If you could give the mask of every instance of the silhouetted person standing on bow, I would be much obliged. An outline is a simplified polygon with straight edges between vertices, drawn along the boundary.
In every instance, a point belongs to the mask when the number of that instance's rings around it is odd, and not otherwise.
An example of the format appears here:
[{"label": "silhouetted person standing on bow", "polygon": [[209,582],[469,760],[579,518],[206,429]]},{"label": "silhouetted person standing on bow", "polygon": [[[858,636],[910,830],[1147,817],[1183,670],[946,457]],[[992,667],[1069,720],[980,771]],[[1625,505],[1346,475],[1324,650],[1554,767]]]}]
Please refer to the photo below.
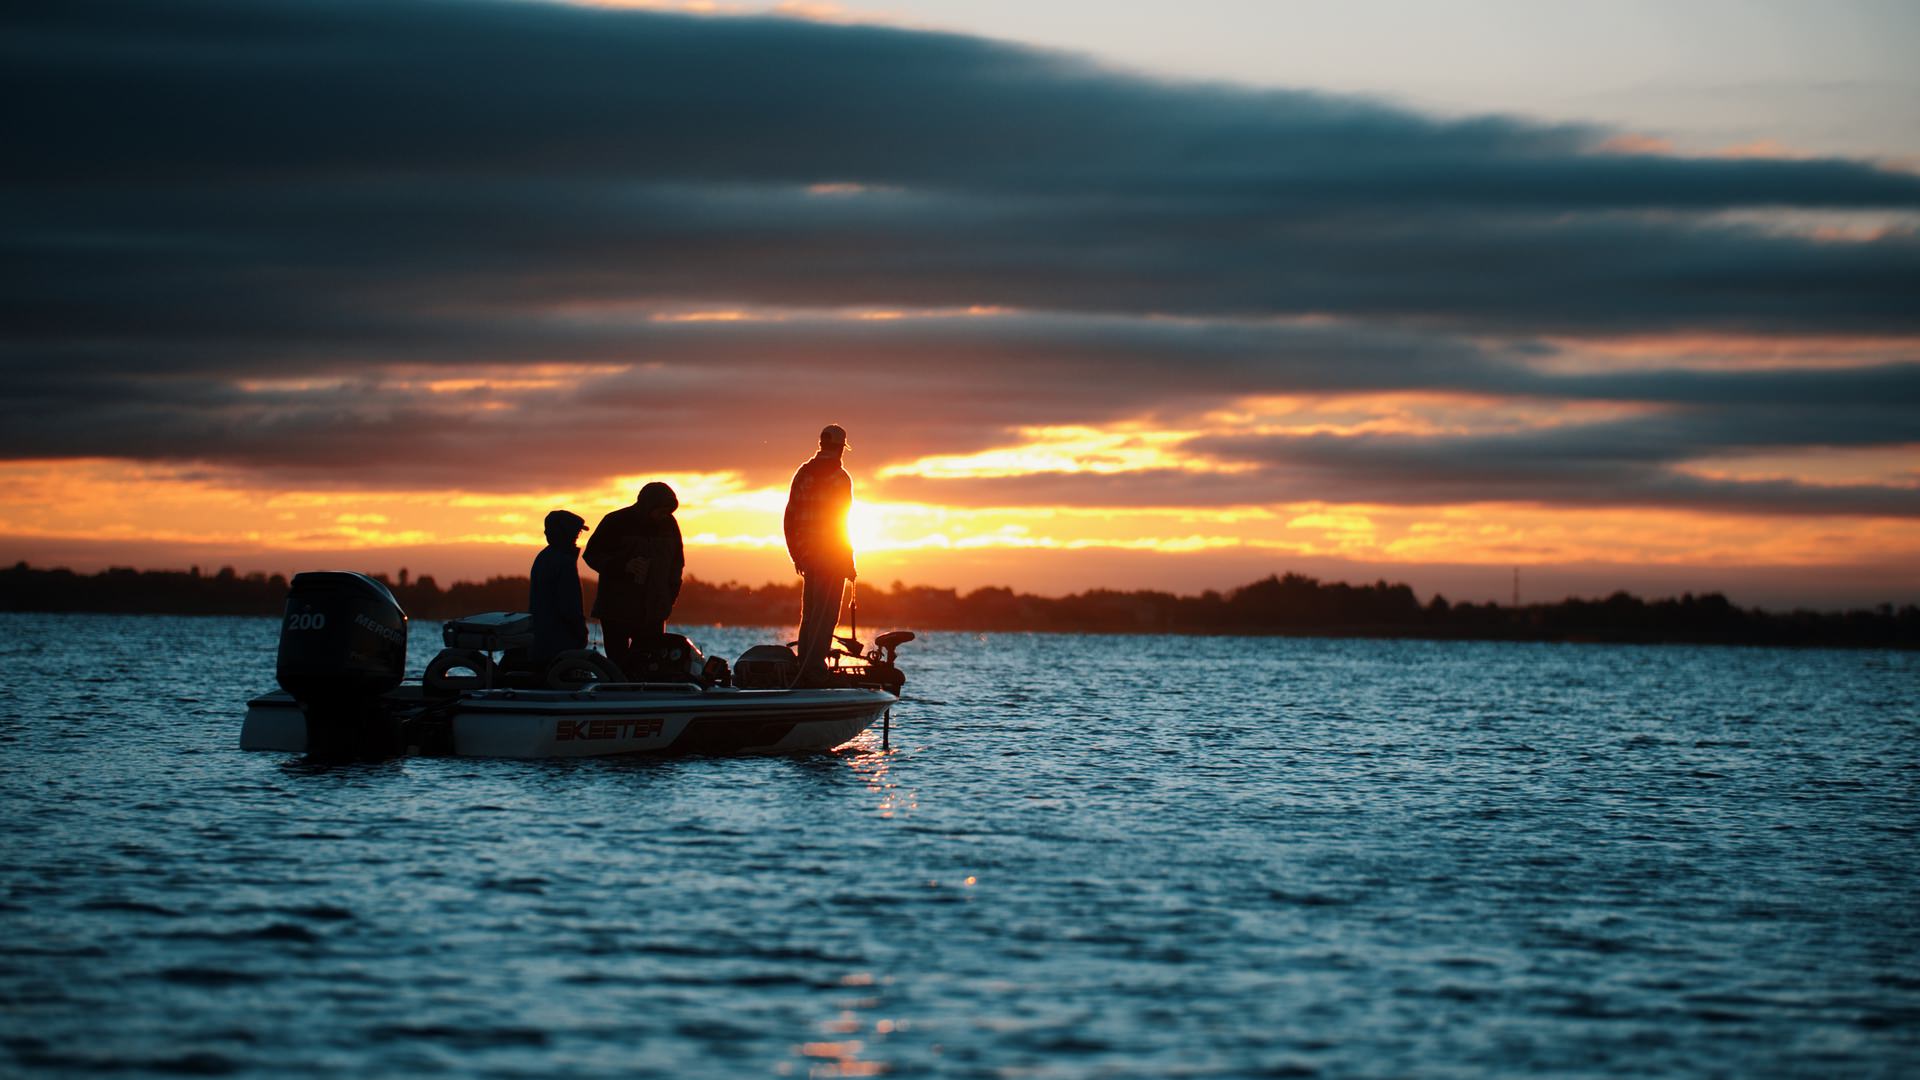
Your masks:
[{"label": "silhouetted person standing on bow", "polygon": [[852,498],[851,480],[840,461],[848,446],[844,429],[830,424],[820,432],[818,452],[794,473],[784,517],[785,537],[791,559],[804,580],[802,616],[798,644],[800,668],[796,685],[820,684],[826,682],[826,663],[846,581],[857,577],[847,524]]},{"label": "silhouetted person standing on bow", "polygon": [[565,510],[554,510],[545,516],[544,527],[547,545],[536,557],[531,570],[529,605],[534,639],[527,655],[534,664],[545,665],[560,652],[585,648],[588,640],[586,620],[582,604],[582,589],[577,564],[579,556],[578,536],[587,527],[582,517]]},{"label": "silhouetted person standing on bow", "polygon": [[685,560],[681,532],[674,516],[678,498],[667,484],[652,481],[641,488],[635,503],[605,515],[583,552],[586,563],[601,575],[593,613],[602,622],[608,657],[629,677],[640,670],[639,655],[654,648],[681,589]]}]

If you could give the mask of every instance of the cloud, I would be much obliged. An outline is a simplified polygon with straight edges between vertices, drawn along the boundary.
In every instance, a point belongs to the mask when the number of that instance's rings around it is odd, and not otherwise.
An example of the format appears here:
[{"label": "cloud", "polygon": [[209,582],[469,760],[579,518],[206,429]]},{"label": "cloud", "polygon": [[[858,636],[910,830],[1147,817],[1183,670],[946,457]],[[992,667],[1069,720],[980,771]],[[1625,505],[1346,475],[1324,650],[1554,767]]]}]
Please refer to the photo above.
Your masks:
[{"label": "cloud", "polygon": [[[1842,492],[1683,477],[1675,462],[1732,448],[1915,442],[1913,348],[1855,372],[1548,371],[1541,365],[1587,336],[1919,337],[1920,178],[1848,159],[1679,158],[1604,129],[1490,117],[1448,121],[1356,98],[1147,79],[1072,57],[960,36],[886,27],[498,2],[357,0],[93,0],[9,7],[0,41],[0,89],[18,103],[0,212],[0,456],[204,460],[348,486],[432,483],[498,489],[597,470],[736,468],[761,481],[787,470],[824,415],[847,422],[874,463],[991,448],[1020,426],[1197,415],[1248,396],[1406,391],[1646,404],[1667,418],[1591,433],[1629,448],[1566,447],[1544,436],[1408,439],[1230,435],[1192,445],[1260,465],[1244,476],[1183,481],[1191,498],[1493,497],[1578,504],[1591,498],[1908,514],[1901,489]],[[1893,226],[1835,242],[1738,218],[1789,211],[1887,214]],[[1157,491],[1154,477],[1001,481],[994,499]],[[701,307],[749,312],[740,323],[658,322],[652,315]],[[579,368],[552,386],[513,385],[534,364]],[[422,389],[426,371],[469,380],[459,391]],[[860,320],[853,310],[902,309],[906,319]]]},{"label": "cloud", "polygon": [[[1911,329],[1917,251],[1910,235],[1823,250],[1804,241],[1700,224],[1689,215],[1747,207],[1920,209],[1920,178],[1846,160],[1700,159],[1612,152],[1609,132],[1496,118],[1444,121],[1350,98],[1145,80],[1063,56],[953,35],[775,19],[718,19],[537,4],[189,0],[164,7],[111,1],[45,7],[14,16],[5,50],[7,89],[36,105],[21,121],[11,185],[24,199],[14,251],[67,264],[78,301],[142,285],[168,261],[198,288],[243,283],[246,295],[287,290],[409,305],[481,293],[726,296],[760,303],[989,303],[1028,308],[1209,313],[1336,312],[1504,327],[1650,325],[1673,321]],[[808,198],[820,184],[863,186],[860,198]]]},{"label": "cloud", "polygon": [[1789,480],[1733,480],[1704,478],[1669,469],[1614,461],[1536,463],[1523,458],[1465,459],[1416,447],[1370,447],[1371,453],[1327,454],[1323,445],[1302,447],[1292,464],[1247,472],[1198,474],[1168,469],[1122,474],[1042,473],[990,480],[892,480],[885,485],[883,495],[965,506],[1028,507],[1067,505],[1122,508],[1167,507],[1228,507],[1318,500],[1411,507],[1511,503],[1571,509],[1602,507],[1685,509],[1717,513],[1920,518],[1920,489],[1871,484],[1819,485]]},{"label": "cloud", "polygon": [[1857,446],[1920,441],[1911,403],[1853,401],[1801,407],[1779,404],[1757,410],[1712,406],[1678,409],[1616,421],[1522,432],[1458,437],[1408,436],[1203,437],[1190,444],[1191,449],[1230,460],[1258,462],[1273,490],[1339,490],[1351,501],[1419,505],[1486,502],[1523,502],[1568,507],[1593,506],[1666,507],[1753,513],[1920,517],[1920,487],[1884,484],[1815,484],[1796,480],[1720,479],[1689,474],[1679,466],[1708,455],[1761,451],[1783,445]]},{"label": "cloud", "polygon": [[[410,487],[424,482],[493,490],[578,482],[584,467],[616,471],[738,469],[759,483],[783,477],[826,416],[857,429],[862,468],[1003,446],[1016,428],[1071,424],[1099,426],[1157,416],[1170,424],[1204,428],[1220,403],[1279,396],[1332,397],[1410,392],[1504,400],[1564,413],[1591,404],[1670,410],[1659,420],[1577,431],[1613,455],[1635,454],[1663,461],[1761,448],[1920,443],[1920,364],[1892,363],[1837,370],[1634,370],[1601,374],[1559,374],[1547,369],[1558,347],[1531,342],[1502,345],[1341,323],[1245,322],[1024,314],[939,314],[881,319],[801,313],[763,313],[739,320],[659,321],[641,315],[600,316],[550,331],[540,322],[497,321],[470,336],[516,362],[376,364],[339,356],[278,368],[194,371],[190,354],[159,373],[120,364],[56,366],[16,374],[4,407],[0,457],[109,456],[203,460],[298,475],[298,482]],[[1305,442],[1220,437],[1191,444],[1199,454],[1259,459]],[[1172,488],[1166,497],[1255,502],[1266,480],[1242,479]],[[1066,494],[1065,487],[1023,497],[1030,482],[959,497],[1013,500]],[[1543,448],[1503,444],[1484,453],[1530,461]],[[1336,475],[1298,472],[1287,498],[1320,497],[1298,486],[1317,474],[1335,491]],[[1456,433],[1423,446],[1407,465],[1438,447],[1470,445]],[[1083,486],[1078,498],[1113,497]]]}]

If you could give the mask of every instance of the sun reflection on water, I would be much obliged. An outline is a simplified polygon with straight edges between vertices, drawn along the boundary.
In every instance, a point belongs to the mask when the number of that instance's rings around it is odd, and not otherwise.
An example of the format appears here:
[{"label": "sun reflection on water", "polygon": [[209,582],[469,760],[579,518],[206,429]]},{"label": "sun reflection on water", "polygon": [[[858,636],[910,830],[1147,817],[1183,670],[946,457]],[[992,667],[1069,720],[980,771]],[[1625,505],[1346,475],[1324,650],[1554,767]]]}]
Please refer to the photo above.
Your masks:
[{"label": "sun reflection on water", "polygon": [[890,1063],[869,1056],[875,1041],[907,1028],[907,1023],[889,1018],[870,1018],[870,1014],[881,1007],[882,999],[877,990],[892,981],[863,971],[846,974],[840,981],[841,989],[855,992],[851,996],[834,998],[833,1005],[838,1010],[832,1018],[820,1022],[818,1028],[827,1038],[804,1042],[793,1049],[798,1062],[780,1062],[775,1071],[780,1075],[794,1075],[797,1066],[803,1066],[808,1078],[877,1076],[893,1070]]},{"label": "sun reflection on water", "polygon": [[917,809],[917,792],[901,790],[897,781],[892,778],[889,759],[894,751],[882,748],[882,734],[877,728],[869,728],[849,747],[854,752],[846,754],[844,759],[852,770],[866,783],[868,790],[877,797],[876,808],[883,819],[891,818],[900,813]]}]

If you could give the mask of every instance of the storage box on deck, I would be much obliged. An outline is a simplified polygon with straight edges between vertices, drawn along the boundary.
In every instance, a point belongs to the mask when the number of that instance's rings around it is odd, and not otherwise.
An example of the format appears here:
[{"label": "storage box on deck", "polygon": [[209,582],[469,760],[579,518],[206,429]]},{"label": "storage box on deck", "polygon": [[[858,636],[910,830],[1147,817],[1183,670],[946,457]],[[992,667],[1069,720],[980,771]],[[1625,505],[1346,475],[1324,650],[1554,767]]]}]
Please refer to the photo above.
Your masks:
[{"label": "storage box on deck", "polygon": [[532,618],[530,613],[518,612],[490,612],[447,621],[443,628],[443,640],[446,648],[471,649],[494,652],[530,646],[533,640]]}]

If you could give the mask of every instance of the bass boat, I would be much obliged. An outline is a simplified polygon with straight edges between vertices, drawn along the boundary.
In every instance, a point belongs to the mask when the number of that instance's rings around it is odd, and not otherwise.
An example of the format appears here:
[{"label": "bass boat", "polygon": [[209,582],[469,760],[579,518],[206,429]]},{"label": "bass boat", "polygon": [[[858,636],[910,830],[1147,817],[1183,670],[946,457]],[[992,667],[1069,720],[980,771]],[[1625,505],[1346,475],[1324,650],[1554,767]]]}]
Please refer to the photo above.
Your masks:
[{"label": "bass boat", "polygon": [[443,627],[444,648],[418,680],[404,680],[408,618],[383,583],[360,573],[326,571],[299,574],[290,585],[275,671],[281,688],[250,699],[241,732],[241,749],[356,758],[424,754],[527,758],[646,754],[787,754],[829,750],[848,742],[877,722],[888,724],[905,680],[896,664],[897,648],[915,636],[903,631],[881,635],[866,651],[856,637],[838,637],[825,685],[792,688],[798,660],[788,645],[767,644],[750,647],[730,668],[722,658],[706,658],[685,636],[664,634],[632,681],[601,654],[586,649],[565,653],[537,669],[523,658],[532,638],[529,614],[491,613],[449,621]]}]

